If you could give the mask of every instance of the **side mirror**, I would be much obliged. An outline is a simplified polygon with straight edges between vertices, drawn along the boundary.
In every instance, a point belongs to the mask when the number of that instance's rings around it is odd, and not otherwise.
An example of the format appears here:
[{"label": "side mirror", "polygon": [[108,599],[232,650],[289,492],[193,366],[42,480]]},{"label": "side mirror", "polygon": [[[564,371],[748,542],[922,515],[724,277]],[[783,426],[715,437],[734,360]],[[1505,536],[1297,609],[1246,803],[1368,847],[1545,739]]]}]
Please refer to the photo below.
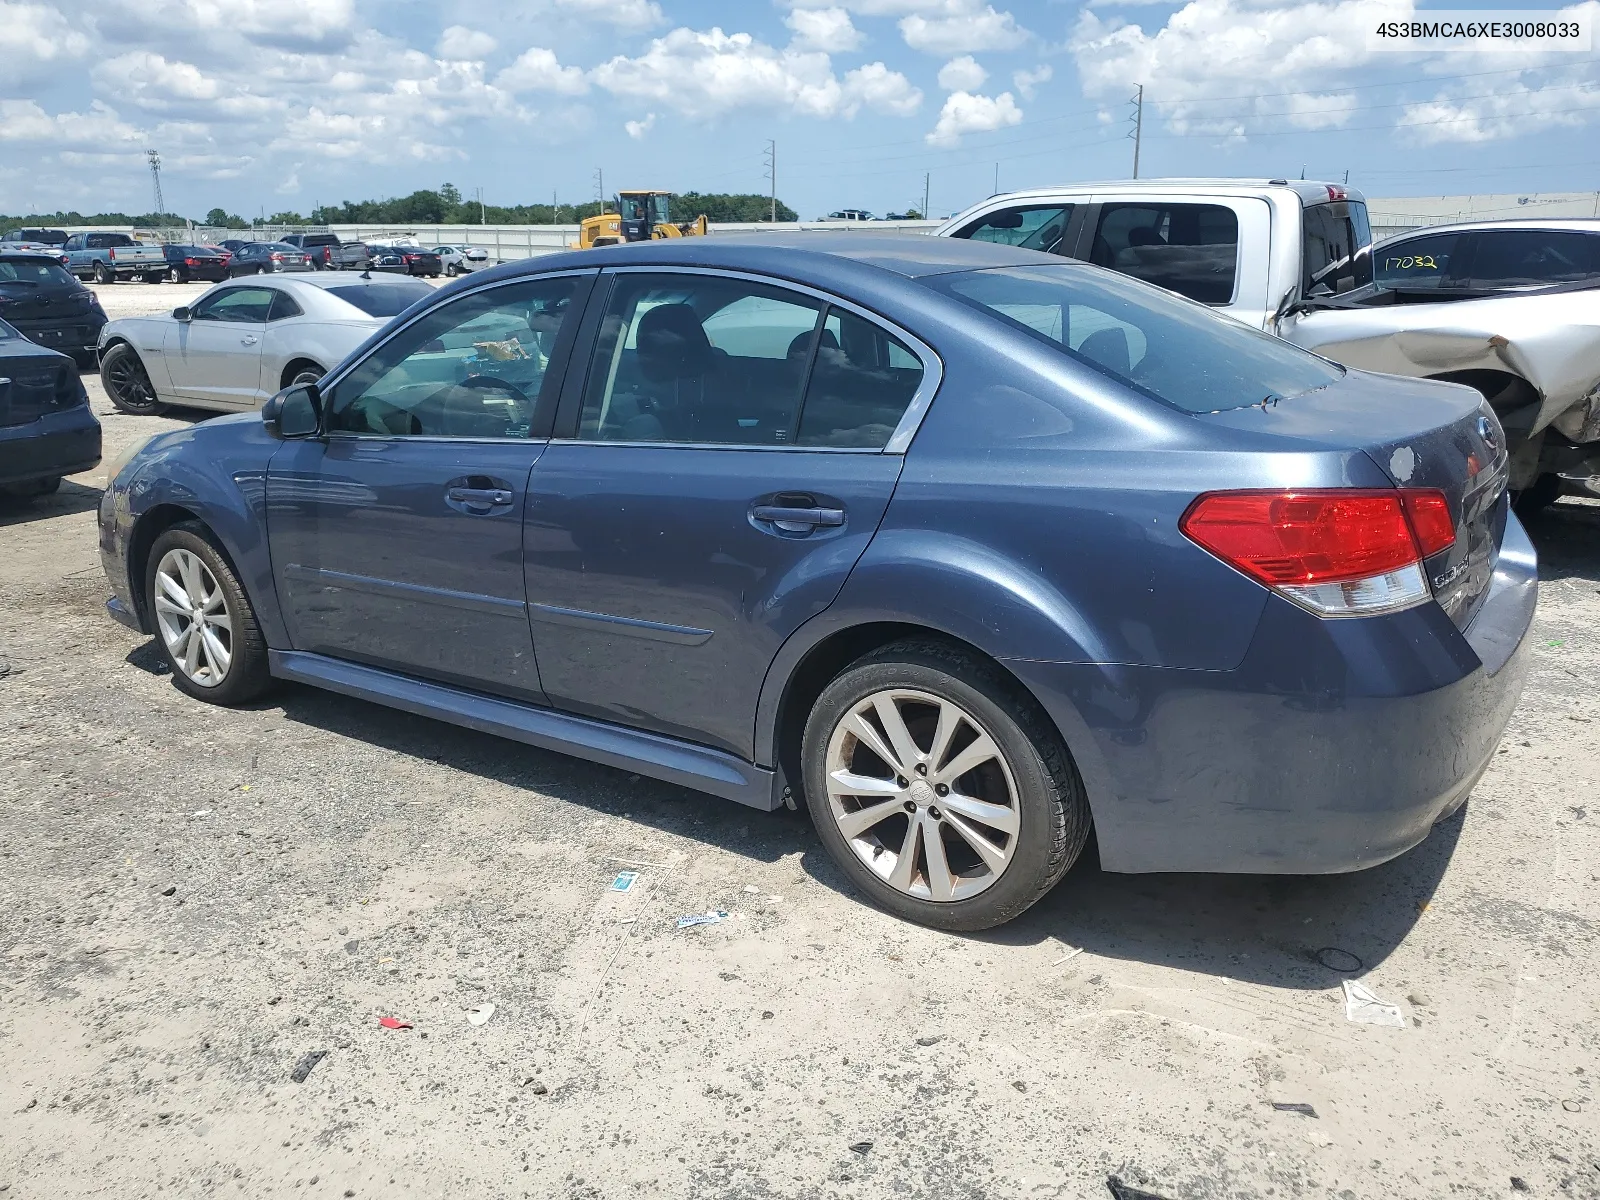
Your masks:
[{"label": "side mirror", "polygon": [[270,435],[287,440],[308,438],[316,435],[320,430],[322,398],[315,382],[290,386],[268,400],[262,410],[262,421]]},{"label": "side mirror", "polygon": [[180,322],[187,322],[191,320],[191,309],[185,306],[176,307],[172,312],[172,318]]}]

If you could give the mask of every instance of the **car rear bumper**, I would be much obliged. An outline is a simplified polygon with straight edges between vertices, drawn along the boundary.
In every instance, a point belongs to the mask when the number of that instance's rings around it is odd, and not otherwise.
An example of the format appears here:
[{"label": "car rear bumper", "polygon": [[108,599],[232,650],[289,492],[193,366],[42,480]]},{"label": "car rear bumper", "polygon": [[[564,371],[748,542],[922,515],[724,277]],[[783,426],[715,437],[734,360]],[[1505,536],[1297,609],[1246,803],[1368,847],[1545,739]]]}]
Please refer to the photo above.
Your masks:
[{"label": "car rear bumper", "polygon": [[1010,660],[1006,661],[1057,721],[1078,760],[1089,794],[1104,868],[1124,872],[1334,873],[1364,869],[1395,857],[1422,841],[1436,822],[1458,808],[1491,761],[1524,685],[1537,583],[1536,556],[1521,527],[1512,517],[1489,595],[1464,633],[1434,603],[1378,619],[1320,620],[1275,597],[1269,601],[1250,651],[1238,670],[1215,672]]},{"label": "car rear bumper", "polygon": [[97,347],[101,332],[107,322],[106,316],[91,309],[89,312],[46,321],[34,321],[18,320],[9,322],[29,340],[51,349],[70,354],[92,351]]},{"label": "car rear bumper", "polygon": [[14,426],[0,426],[0,486],[70,475],[92,469],[101,461],[101,427],[86,404],[74,408],[47,414],[31,422]]}]

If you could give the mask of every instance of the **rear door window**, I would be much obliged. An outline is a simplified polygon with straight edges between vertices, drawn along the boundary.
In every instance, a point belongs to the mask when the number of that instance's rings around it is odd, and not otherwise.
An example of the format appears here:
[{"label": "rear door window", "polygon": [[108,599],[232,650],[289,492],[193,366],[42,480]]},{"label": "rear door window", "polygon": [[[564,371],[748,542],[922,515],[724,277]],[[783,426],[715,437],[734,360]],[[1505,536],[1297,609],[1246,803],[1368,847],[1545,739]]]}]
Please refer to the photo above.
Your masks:
[{"label": "rear door window", "polygon": [[1232,300],[1236,284],[1239,234],[1237,214],[1227,206],[1195,203],[1108,203],[1102,207],[1090,249],[1090,261],[1209,305],[1228,305]]},{"label": "rear door window", "polygon": [[1462,236],[1457,233],[1445,233],[1418,237],[1376,249],[1373,255],[1374,282],[1382,290],[1435,290],[1452,285],[1448,282]]},{"label": "rear door window", "polygon": [[1052,253],[1064,253],[1062,244],[1074,207],[1070,204],[1050,204],[1007,208],[987,214],[956,233],[955,237],[1009,245]]},{"label": "rear door window", "polygon": [[1520,229],[1478,231],[1473,236],[1472,254],[1459,286],[1475,289],[1504,289],[1543,286],[1588,280],[1600,276],[1600,236],[1574,231]]}]

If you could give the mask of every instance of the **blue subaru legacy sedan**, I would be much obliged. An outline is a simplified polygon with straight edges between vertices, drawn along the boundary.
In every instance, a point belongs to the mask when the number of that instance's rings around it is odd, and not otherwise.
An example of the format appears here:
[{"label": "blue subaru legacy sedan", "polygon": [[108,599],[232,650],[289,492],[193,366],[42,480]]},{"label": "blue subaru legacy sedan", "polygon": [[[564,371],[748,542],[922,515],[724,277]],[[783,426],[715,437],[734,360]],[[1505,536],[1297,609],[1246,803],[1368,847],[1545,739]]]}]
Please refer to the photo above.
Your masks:
[{"label": "blue subaru legacy sedan", "polygon": [[100,541],[117,619],[160,640],[178,688],[200,701],[237,705],[279,680],[298,681],[694,787],[762,810],[804,802],[837,864],[869,899],[904,917],[954,931],[989,928],[1022,912],[1062,878],[1094,829],[1107,871],[1344,872],[1398,856],[1461,804],[1490,760],[1523,684],[1537,578],[1534,551],[1508,507],[1504,437],[1493,413],[1469,388],[1350,371],[1126,276],[1024,250],[957,240],[800,233],[667,241],[553,255],[476,274],[412,307],[319,382],[286,389],[259,414],[236,414],[156,437],[114,468],[100,511]]}]

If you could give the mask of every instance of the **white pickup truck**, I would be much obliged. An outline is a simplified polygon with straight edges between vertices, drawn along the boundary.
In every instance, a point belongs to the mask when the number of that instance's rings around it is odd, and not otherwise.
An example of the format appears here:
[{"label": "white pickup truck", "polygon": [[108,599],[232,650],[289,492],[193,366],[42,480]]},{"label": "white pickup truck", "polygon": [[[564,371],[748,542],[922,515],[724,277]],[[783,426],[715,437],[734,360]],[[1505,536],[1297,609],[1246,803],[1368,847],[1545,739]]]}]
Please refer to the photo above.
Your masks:
[{"label": "white pickup truck", "polygon": [[[1478,226],[1415,232],[1384,243],[1376,281],[1366,205],[1361,193],[1338,184],[1300,180],[1161,179],[1067,185],[991,197],[940,226],[936,235],[1006,243],[1080,259],[1156,284],[1349,366],[1468,384],[1483,393],[1503,423],[1511,459],[1511,484],[1524,511],[1552,500],[1564,489],[1600,493],[1600,222],[1592,229],[1498,231],[1492,248]],[[1469,278],[1446,273],[1452,247],[1456,264],[1477,263]],[[1456,246],[1469,232],[1485,247],[1470,256]],[[1483,259],[1497,260],[1485,282]]]}]

